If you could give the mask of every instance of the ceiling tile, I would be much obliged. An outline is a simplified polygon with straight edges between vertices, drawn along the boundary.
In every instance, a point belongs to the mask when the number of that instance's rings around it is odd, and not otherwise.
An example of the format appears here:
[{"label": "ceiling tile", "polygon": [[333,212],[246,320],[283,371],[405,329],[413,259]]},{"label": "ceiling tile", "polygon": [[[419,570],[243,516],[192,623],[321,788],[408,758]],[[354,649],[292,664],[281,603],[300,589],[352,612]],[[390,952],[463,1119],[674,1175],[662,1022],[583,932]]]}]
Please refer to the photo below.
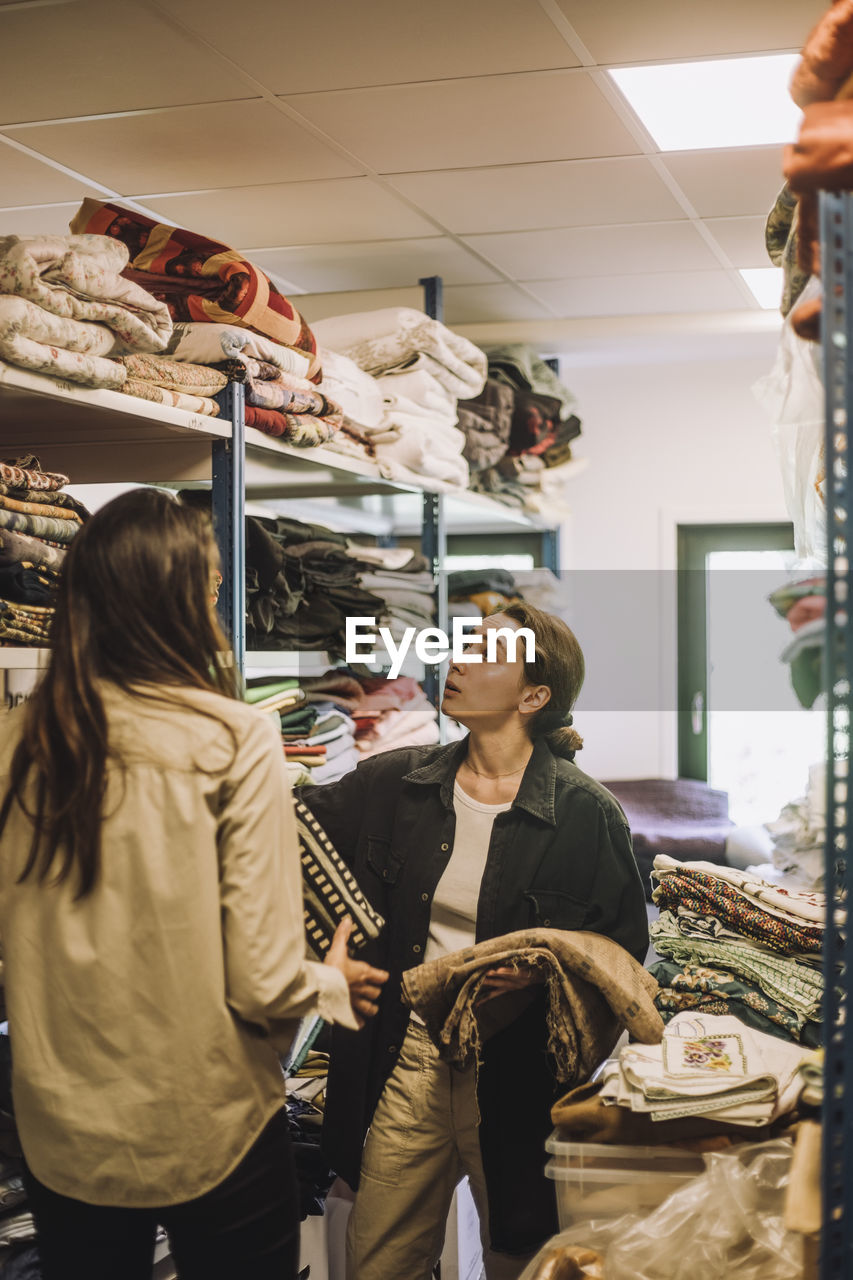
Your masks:
[{"label": "ceiling tile", "polygon": [[571,277],[632,275],[653,272],[699,271],[716,267],[718,261],[694,226],[687,221],[611,227],[576,228],[467,237],[469,243],[517,280],[550,280]]},{"label": "ceiling tile", "polygon": [[826,8],[826,0],[749,0],[717,0],[715,4],[687,3],[682,0],[643,0],[643,4],[604,3],[600,0],[557,0],[559,6],[598,63],[623,63],[713,57],[731,54],[800,48],[814,23]]},{"label": "ceiling tile", "polygon": [[434,226],[366,177],[313,182],[283,183],[207,192],[183,196],[169,196],[145,201],[147,207],[183,226],[245,249],[422,237],[436,233]]},{"label": "ceiling tile", "polygon": [[269,182],[350,176],[359,170],[266,102],[257,100],[204,105],[82,122],[9,129],[5,132],[28,146],[128,196],[150,192],[188,191],[221,186],[243,186]]},{"label": "ceiling tile", "polygon": [[287,96],[287,102],[378,172],[387,173],[601,156],[638,154],[639,147],[589,75],[579,71],[558,71],[340,92]]},{"label": "ceiling tile", "polygon": [[0,136],[0,205],[21,205],[47,203],[73,199],[81,200],[84,196],[97,194],[96,189],[74,179],[58,170],[3,143]]},{"label": "ceiling tile", "polygon": [[444,288],[445,322],[451,325],[511,321],[546,319],[552,317],[552,313],[523,291],[510,284],[492,284]]},{"label": "ceiling tile", "polygon": [[447,238],[436,237],[426,239],[393,241],[362,244],[329,244],[269,250],[254,250],[251,257],[264,269],[279,274],[309,292],[321,292],[406,287],[429,275],[440,275],[446,284],[463,285],[497,281],[500,277],[466,249]]},{"label": "ceiling tile", "polygon": [[716,219],[706,220],[704,225],[716,239],[735,267],[742,268],[766,267],[771,265],[765,245],[765,216],[755,217]]},{"label": "ceiling tile", "polygon": [[638,156],[613,159],[586,160],[396,175],[391,179],[394,186],[455,233],[471,233],[678,219],[684,212],[647,159]]},{"label": "ceiling tile", "polygon": [[0,11],[0,44],[6,53],[0,85],[0,124],[106,112],[246,97],[246,82],[217,55],[205,49],[142,5],[118,6],[108,0],[77,0],[53,6]]},{"label": "ceiling tile", "polygon": [[68,235],[70,221],[79,208],[79,201],[70,204],[47,205],[5,210],[0,210],[0,235],[18,235],[23,237],[47,235]]},{"label": "ceiling tile", "polygon": [[[170,0],[170,10],[217,43],[220,32],[227,52],[275,92],[300,92],[572,66],[578,62],[535,0],[431,0],[428,5],[401,4],[399,0],[370,0],[369,5],[343,4],[338,0],[313,0],[310,5],[283,4],[278,0],[241,0],[239,22],[235,22],[232,0]],[[282,55],[284,50],[316,50],[316,56],[297,57]]]},{"label": "ceiling tile", "polygon": [[717,217],[768,214],[783,184],[782,169],[782,148],[776,146],[743,149],[669,153],[661,157],[666,166],[701,217]]},{"label": "ceiling tile", "polygon": [[696,272],[636,275],[629,277],[603,277],[531,283],[528,287],[563,318],[619,315],[668,314],[691,313],[707,311],[737,311],[754,309],[736,284],[725,271]]}]

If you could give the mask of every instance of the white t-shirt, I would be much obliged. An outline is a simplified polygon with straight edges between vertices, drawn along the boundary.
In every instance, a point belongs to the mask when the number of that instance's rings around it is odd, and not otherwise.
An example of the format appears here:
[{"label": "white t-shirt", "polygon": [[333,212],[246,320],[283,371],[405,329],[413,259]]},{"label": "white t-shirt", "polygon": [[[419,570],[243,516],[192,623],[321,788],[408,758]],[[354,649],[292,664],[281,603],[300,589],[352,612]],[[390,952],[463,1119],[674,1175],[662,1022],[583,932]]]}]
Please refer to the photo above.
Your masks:
[{"label": "white t-shirt", "polygon": [[424,960],[428,961],[475,944],[476,937],[476,922],[479,894],[487,858],[495,815],[511,808],[511,802],[494,805],[482,803],[465,794],[457,780],[454,787],[454,805],[456,813],[456,826],[454,844],[450,859],[437,886],[432,904],[428,938]]}]

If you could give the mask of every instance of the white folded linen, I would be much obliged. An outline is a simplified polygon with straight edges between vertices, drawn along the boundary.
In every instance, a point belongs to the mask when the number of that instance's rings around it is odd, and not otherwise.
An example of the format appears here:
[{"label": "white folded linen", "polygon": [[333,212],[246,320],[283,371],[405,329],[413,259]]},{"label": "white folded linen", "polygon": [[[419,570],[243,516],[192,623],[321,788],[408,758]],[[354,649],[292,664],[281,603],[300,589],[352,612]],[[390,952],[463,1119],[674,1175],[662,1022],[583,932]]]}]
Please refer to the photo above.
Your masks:
[{"label": "white folded linen", "polygon": [[340,406],[346,418],[362,429],[380,426],[383,415],[383,394],[376,379],[363,371],[352,359],[322,346],[319,351],[322,366],[323,378],[319,388],[322,393]]},{"label": "white folded linen", "polygon": [[204,322],[180,322],[175,325],[165,353],[173,360],[202,364],[213,364],[228,359],[238,359],[245,362],[245,358],[266,361],[287,373],[304,378],[311,368],[311,359],[302,352],[286,347],[250,330],[232,325]]}]

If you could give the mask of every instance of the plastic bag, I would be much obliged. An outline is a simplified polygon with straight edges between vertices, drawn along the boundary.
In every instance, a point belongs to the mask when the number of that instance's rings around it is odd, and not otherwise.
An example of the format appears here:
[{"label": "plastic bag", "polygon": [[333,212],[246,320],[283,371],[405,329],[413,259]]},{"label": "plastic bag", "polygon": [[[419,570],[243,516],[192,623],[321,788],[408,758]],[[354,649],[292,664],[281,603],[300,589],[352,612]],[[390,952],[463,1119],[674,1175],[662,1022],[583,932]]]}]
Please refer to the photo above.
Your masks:
[{"label": "plastic bag", "polygon": [[534,1280],[541,1261],[559,1244],[577,1244],[597,1251],[603,1256],[605,1280],[730,1280],[802,1280],[803,1237],[785,1230],[784,1205],[794,1145],[788,1138],[740,1146],[705,1156],[706,1172],[682,1186],[648,1216],[626,1215],[616,1219],[579,1223],[551,1240],[524,1271],[520,1280]]},{"label": "plastic bag", "polygon": [[[793,330],[789,316],[783,327],[777,356],[772,371],[753,385],[753,393],[774,421],[773,438],[781,469],[786,506],[794,527],[795,549],[798,560],[808,564],[826,565],[825,462],[824,458],[825,400],[821,369],[821,351],[818,345],[799,338]],[[820,282],[813,276],[801,297],[806,300],[820,290]]]}]

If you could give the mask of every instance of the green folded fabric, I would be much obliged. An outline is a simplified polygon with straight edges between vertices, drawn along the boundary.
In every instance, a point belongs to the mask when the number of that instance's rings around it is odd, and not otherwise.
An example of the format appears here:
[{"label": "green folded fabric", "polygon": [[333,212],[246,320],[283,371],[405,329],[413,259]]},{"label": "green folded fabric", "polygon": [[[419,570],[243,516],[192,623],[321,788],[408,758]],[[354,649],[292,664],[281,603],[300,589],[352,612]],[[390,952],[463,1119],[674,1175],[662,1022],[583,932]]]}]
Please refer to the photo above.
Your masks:
[{"label": "green folded fabric", "polygon": [[285,679],[283,680],[248,686],[245,692],[245,702],[255,704],[275,695],[299,688],[299,682],[295,679]]}]

